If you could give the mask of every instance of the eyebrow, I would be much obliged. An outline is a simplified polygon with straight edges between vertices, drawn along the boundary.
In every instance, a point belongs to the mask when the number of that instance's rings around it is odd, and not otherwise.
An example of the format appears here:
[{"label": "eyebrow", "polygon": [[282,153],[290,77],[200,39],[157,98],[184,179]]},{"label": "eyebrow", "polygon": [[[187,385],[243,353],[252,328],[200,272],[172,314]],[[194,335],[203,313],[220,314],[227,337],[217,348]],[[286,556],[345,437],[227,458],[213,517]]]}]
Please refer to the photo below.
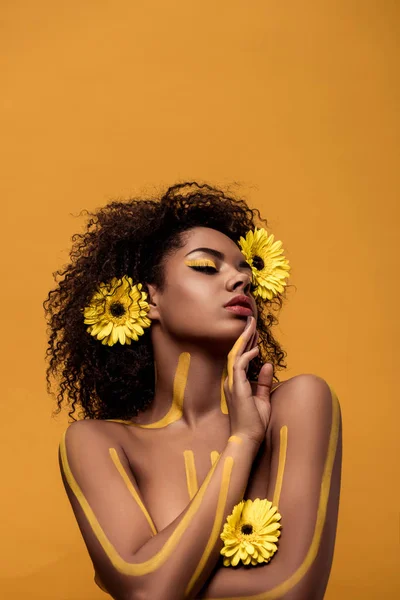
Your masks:
[{"label": "eyebrow", "polygon": [[[197,252],[204,252],[212,255],[221,260],[225,260],[225,255],[221,252],[211,248],[204,247],[200,247],[190,251],[184,256],[187,256],[192,253]],[[251,267],[247,261],[246,260],[242,260],[239,265],[241,267],[251,269]]]}]

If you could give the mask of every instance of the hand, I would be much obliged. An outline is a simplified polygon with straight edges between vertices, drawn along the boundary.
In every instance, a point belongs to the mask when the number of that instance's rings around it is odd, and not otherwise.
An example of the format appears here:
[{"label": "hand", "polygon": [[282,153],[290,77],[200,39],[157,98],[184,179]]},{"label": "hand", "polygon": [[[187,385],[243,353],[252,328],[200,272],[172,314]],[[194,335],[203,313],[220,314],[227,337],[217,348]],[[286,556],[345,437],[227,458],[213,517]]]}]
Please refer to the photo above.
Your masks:
[{"label": "hand", "polygon": [[273,378],[273,367],[272,363],[267,363],[261,368],[258,379],[256,392],[253,396],[251,385],[247,378],[247,371],[250,361],[257,356],[259,349],[257,345],[258,335],[256,328],[256,321],[253,317],[249,317],[249,321],[228,355],[228,376],[224,383],[224,389],[229,411],[231,434],[247,438],[259,445],[265,436],[271,413],[270,395]]}]

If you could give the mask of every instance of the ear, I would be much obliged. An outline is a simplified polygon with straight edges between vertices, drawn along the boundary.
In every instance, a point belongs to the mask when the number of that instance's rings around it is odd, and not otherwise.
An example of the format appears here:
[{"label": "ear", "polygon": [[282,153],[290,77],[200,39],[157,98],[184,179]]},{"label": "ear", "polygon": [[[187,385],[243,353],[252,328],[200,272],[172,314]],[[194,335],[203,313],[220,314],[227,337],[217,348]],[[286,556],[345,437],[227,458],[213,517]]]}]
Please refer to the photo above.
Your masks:
[{"label": "ear", "polygon": [[147,300],[150,307],[150,309],[147,316],[152,320],[160,320],[159,310],[157,304],[159,294],[157,288],[152,284],[147,284],[148,292],[148,296]]}]

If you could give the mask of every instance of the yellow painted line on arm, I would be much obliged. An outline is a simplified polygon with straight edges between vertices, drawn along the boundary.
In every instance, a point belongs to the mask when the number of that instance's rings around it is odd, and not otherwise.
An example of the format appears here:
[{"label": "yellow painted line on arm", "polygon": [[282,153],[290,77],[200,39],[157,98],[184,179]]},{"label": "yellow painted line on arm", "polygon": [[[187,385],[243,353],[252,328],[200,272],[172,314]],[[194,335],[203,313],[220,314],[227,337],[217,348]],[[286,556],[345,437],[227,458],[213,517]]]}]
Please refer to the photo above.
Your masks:
[{"label": "yellow painted line on arm", "polygon": [[160,551],[159,551],[151,558],[141,563],[131,563],[123,559],[106,535],[91,507],[74,477],[69,465],[65,441],[66,430],[61,438],[60,447],[60,453],[63,470],[67,481],[70,487],[81,507],[94,533],[108,558],[115,568],[115,569],[124,574],[129,575],[139,576],[147,574],[156,570],[169,558],[200,507],[203,498],[215,469],[218,462],[211,468],[187,512]]},{"label": "yellow painted line on arm", "polygon": [[228,442],[231,441],[239,445],[243,443],[243,440],[239,436],[233,435],[228,438]]},{"label": "yellow painted line on arm", "polygon": [[274,493],[272,502],[273,506],[279,506],[279,502],[282,486],[284,472],[286,459],[287,449],[287,445],[288,429],[286,425],[281,427],[280,432],[279,462],[278,465],[277,479],[275,485]]},{"label": "yellow painted line on arm", "polygon": [[211,459],[211,463],[213,466],[218,459],[220,455],[221,454],[217,451],[211,451],[210,455]]},{"label": "yellow painted line on arm", "polygon": [[187,596],[191,591],[203,569],[218,539],[221,529],[228,492],[232,469],[233,469],[234,461],[233,457],[227,456],[224,462],[221,485],[218,498],[216,513],[211,533],[209,539],[199,562],[194,573],[193,574],[185,591],[185,596]]},{"label": "yellow painted line on arm", "polygon": [[320,491],[320,495],[313,537],[308,551],[304,560],[295,572],[288,578],[280,584],[268,591],[253,595],[228,597],[209,599],[210,600],[276,600],[281,598],[295,586],[305,575],[311,566],[317,555],[322,536],[324,526],[325,522],[334,462],[338,443],[340,420],[340,411],[338,399],[332,387],[328,384],[331,392],[332,406],[332,421],[327,454],[325,462]]}]

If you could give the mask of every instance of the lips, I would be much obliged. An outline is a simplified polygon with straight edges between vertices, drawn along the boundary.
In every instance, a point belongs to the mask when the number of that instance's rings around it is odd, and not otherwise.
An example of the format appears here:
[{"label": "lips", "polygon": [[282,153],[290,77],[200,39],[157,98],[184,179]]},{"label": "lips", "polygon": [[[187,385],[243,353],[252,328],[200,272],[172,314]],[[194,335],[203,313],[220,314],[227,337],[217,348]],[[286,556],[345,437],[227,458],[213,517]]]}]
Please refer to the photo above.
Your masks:
[{"label": "lips", "polygon": [[248,297],[244,295],[237,295],[224,305],[225,308],[237,306],[249,309],[253,312],[253,308],[251,303]]}]

